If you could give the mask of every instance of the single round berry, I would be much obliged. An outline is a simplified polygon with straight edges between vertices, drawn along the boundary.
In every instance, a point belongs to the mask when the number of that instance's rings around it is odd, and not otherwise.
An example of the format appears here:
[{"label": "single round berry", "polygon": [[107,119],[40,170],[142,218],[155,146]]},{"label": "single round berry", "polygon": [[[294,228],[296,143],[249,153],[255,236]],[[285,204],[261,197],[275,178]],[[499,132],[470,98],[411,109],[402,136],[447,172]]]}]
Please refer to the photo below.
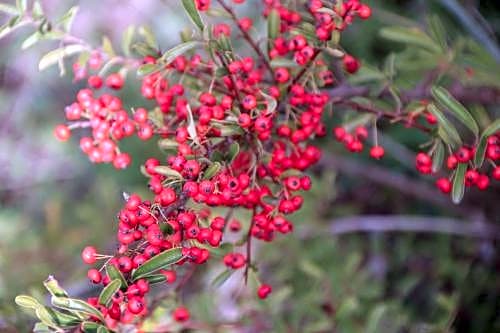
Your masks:
[{"label": "single round berry", "polygon": [[175,321],[180,322],[184,322],[190,319],[190,313],[189,311],[186,307],[180,306],[173,311],[172,315]]},{"label": "single round berry", "polygon": [[91,246],[88,246],[84,248],[81,254],[82,259],[84,263],[89,264],[94,264],[96,261],[96,255],[97,253],[95,248]]},{"label": "single round berry", "polygon": [[67,126],[63,124],[59,124],[61,125],[57,125],[54,130],[54,134],[55,136],[58,140],[63,142],[69,140],[69,139],[71,136],[71,131],[68,126]]}]

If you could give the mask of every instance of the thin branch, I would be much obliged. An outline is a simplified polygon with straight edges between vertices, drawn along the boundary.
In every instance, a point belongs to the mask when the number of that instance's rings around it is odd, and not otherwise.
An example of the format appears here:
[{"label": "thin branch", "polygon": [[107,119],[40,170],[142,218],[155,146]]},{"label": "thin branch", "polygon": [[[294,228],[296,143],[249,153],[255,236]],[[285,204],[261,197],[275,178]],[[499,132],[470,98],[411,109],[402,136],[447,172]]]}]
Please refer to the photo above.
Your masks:
[{"label": "thin branch", "polygon": [[328,231],[330,235],[341,235],[353,233],[388,232],[432,233],[436,233],[474,238],[495,239],[500,239],[500,227],[494,224],[477,221],[475,222],[466,222],[457,220],[452,218],[442,217],[409,216],[399,215],[393,216],[375,215],[369,215],[365,216],[355,216],[336,219],[329,224]]}]

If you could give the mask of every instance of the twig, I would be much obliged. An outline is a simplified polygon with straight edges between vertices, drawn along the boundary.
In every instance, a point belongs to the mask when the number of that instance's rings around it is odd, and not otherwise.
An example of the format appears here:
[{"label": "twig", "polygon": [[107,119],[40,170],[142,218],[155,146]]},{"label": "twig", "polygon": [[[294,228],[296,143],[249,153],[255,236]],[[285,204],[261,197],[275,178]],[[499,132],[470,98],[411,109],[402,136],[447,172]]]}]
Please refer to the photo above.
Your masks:
[{"label": "twig", "polygon": [[368,215],[364,216],[355,216],[336,219],[329,224],[328,231],[329,235],[341,235],[362,232],[401,232],[424,233],[437,233],[474,238],[495,239],[500,239],[500,226],[488,223],[478,221],[469,223],[451,218],[443,217],[410,216],[400,215],[390,216],[378,215]]}]

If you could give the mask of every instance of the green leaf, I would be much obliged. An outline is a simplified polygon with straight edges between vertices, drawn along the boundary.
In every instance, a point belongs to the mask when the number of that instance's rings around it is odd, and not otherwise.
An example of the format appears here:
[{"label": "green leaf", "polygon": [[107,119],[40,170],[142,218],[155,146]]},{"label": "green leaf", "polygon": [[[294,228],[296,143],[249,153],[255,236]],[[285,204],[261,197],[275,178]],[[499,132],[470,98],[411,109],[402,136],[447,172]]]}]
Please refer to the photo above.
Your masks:
[{"label": "green leaf", "polygon": [[278,104],[276,99],[273,97],[264,93],[263,91],[260,91],[260,93],[264,98],[267,104],[267,113],[269,114],[273,113],[276,109]]},{"label": "green leaf", "polygon": [[20,295],[15,298],[15,303],[20,306],[22,307],[34,309],[35,309],[42,305],[34,298],[30,296],[24,295]]},{"label": "green leaf", "polygon": [[487,144],[487,141],[488,137],[500,131],[500,118],[494,121],[491,125],[486,128],[482,134],[476,149],[476,152],[474,158],[474,163],[476,168],[480,168],[482,165],[484,161]]},{"label": "green leaf", "polygon": [[426,34],[422,30],[415,28],[392,26],[394,27],[385,27],[380,30],[380,35],[384,38],[391,41],[402,43],[419,47],[423,48],[434,53],[440,53],[441,49],[439,45],[435,42]]},{"label": "green leaf", "polygon": [[145,76],[150,74],[160,69],[158,65],[154,64],[142,64],[137,70],[137,75],[140,76]]},{"label": "green leaf", "polygon": [[101,332],[105,333],[109,333],[109,330],[104,326],[94,322],[83,322],[82,325],[82,329],[84,333],[101,333]]},{"label": "green leaf", "polygon": [[41,1],[35,0],[37,1],[34,1],[32,9],[32,14],[34,18],[39,18],[43,16],[44,14],[42,6],[40,2]]},{"label": "green leaf", "polygon": [[174,61],[177,57],[193,49],[202,45],[204,44],[198,41],[189,41],[184,43],[183,43],[176,46],[170,49],[164,53],[160,59],[165,65],[167,65]]},{"label": "green leaf", "polygon": [[146,26],[140,26],[138,30],[139,34],[143,37],[147,45],[150,49],[156,50],[158,46],[158,44],[153,32],[152,31],[150,27]]},{"label": "green leaf", "polygon": [[6,4],[0,3],[0,12],[3,12],[10,15],[18,15],[19,13],[19,11],[13,6]]},{"label": "green leaf", "polygon": [[440,126],[438,130],[438,133],[445,142],[450,145],[454,148],[456,148],[462,145],[462,141],[455,127],[434,104],[429,104],[427,109],[436,117]]},{"label": "green leaf", "polygon": [[292,67],[292,68],[300,66],[292,59],[284,58],[276,58],[270,61],[271,68],[272,67],[274,68],[279,67]]},{"label": "green leaf", "polygon": [[274,9],[272,9],[269,13],[267,21],[268,25],[268,38],[270,43],[272,43],[272,41],[278,37],[280,30],[280,16],[278,10]]},{"label": "green leaf", "polygon": [[370,123],[372,123],[375,118],[374,114],[366,113],[364,114],[357,115],[347,121],[343,123],[342,127],[348,132],[352,132],[357,127],[366,125]]},{"label": "green leaf", "polygon": [[154,168],[155,172],[156,172],[167,177],[172,178],[182,179],[183,177],[179,172],[167,166],[157,166]]},{"label": "green leaf", "polygon": [[37,43],[42,37],[42,33],[41,35],[38,31],[36,31],[24,40],[21,46],[22,49],[25,50]]},{"label": "green leaf", "polygon": [[113,48],[112,44],[110,40],[107,36],[103,36],[102,39],[102,49],[105,53],[111,57],[114,57],[116,54]]},{"label": "green leaf", "polygon": [[27,0],[16,0],[16,6],[19,13],[24,13],[27,9]]},{"label": "green leaf", "polygon": [[44,324],[48,326],[56,329],[61,330],[61,328],[55,321],[48,310],[50,308],[48,308],[44,306],[40,306],[35,309],[35,311],[36,317]]},{"label": "green leaf", "polygon": [[175,140],[166,138],[167,139],[162,139],[158,141],[158,145],[160,149],[167,150],[176,149],[179,145],[180,144],[176,141]]},{"label": "green leaf", "polygon": [[182,0],[182,3],[185,10],[193,24],[197,26],[200,31],[203,32],[205,28],[205,25],[196,7],[194,0]]},{"label": "green leaf", "polygon": [[213,287],[217,288],[223,285],[231,276],[235,271],[234,269],[226,269],[214,278],[211,284]]},{"label": "green leaf", "polygon": [[467,168],[467,163],[459,163],[456,170],[453,181],[452,194],[452,199],[453,203],[458,204],[462,199],[464,195],[465,187],[465,175]]},{"label": "green leaf", "polygon": [[132,276],[132,280],[137,280],[154,272],[158,270],[163,269],[167,267],[176,263],[183,258],[182,252],[181,248],[172,248],[161,253],[157,255],[150,259],[133,271]]},{"label": "green leaf", "polygon": [[446,36],[446,32],[441,20],[440,19],[438,15],[433,15],[428,18],[428,22],[429,32],[432,39],[438,43],[443,51],[447,51],[448,47]]},{"label": "green leaf", "polygon": [[76,44],[72,44],[67,46],[56,49],[44,55],[41,59],[38,66],[39,70],[41,71],[57,63],[65,57],[73,55],[81,52],[87,50],[84,46]]},{"label": "green leaf", "polygon": [[17,27],[13,27],[8,23],[1,26],[0,27],[0,39],[4,37],[14,30]]},{"label": "green leaf", "polygon": [[131,47],[132,41],[134,37],[135,31],[135,26],[132,25],[127,28],[122,37],[122,42],[121,44],[122,50],[126,56],[130,56],[131,52]]},{"label": "green leaf", "polygon": [[[38,311],[37,316],[38,314],[42,314],[45,316],[50,316],[52,322],[56,324],[57,326],[65,328],[69,327],[73,327],[77,325],[81,322],[81,319],[74,315],[60,312],[60,311],[55,310],[48,307],[44,307],[43,306],[44,310]],[[39,319],[41,319],[40,316]]]},{"label": "green leaf", "polygon": [[218,162],[214,162],[207,168],[203,174],[203,179],[210,179],[214,176],[219,172],[221,168],[221,164]]},{"label": "green leaf", "polygon": [[233,162],[239,153],[240,151],[240,144],[239,146],[238,142],[235,141],[230,145],[228,155],[228,162],[231,163]]},{"label": "green leaf", "polygon": [[100,321],[104,322],[104,319],[101,313],[96,308],[84,301],[77,299],[68,298],[64,297],[58,297],[52,296],[52,304],[57,307],[72,312],[78,312],[97,317]]},{"label": "green leaf", "polygon": [[71,8],[57,21],[58,24],[62,26],[64,31],[69,32],[73,23],[75,17],[79,9],[78,5]]},{"label": "green leaf", "polygon": [[150,275],[149,275],[142,277],[149,282],[151,284],[155,284],[162,283],[166,281],[166,279],[165,275],[161,274],[152,274]]},{"label": "green leaf", "polygon": [[39,322],[37,323],[36,323],[33,329],[33,333],[53,333],[53,330],[48,326],[43,323]]},{"label": "green leaf", "polygon": [[114,294],[119,290],[121,286],[121,282],[120,279],[114,279],[102,290],[99,296],[99,303],[103,305],[108,306]]},{"label": "green leaf", "polygon": [[477,124],[473,117],[463,105],[458,101],[445,89],[441,87],[432,87],[431,92],[432,95],[440,104],[453,113],[453,115],[472,131],[477,138],[479,134],[479,129]]},{"label": "green leaf", "polygon": [[108,264],[105,269],[107,274],[111,281],[116,279],[120,280],[121,284],[121,289],[125,289],[128,286],[126,281],[122,273],[114,265],[110,264]]},{"label": "green leaf", "polygon": [[51,293],[51,295],[58,297],[68,297],[68,293],[61,287],[56,279],[51,275],[44,281],[44,285],[47,290]]},{"label": "green leaf", "polygon": [[387,306],[384,304],[379,304],[374,308],[369,317],[368,320],[366,328],[363,332],[370,333],[375,333],[379,332],[384,329],[382,327],[384,315],[386,314],[387,310]]},{"label": "green leaf", "polygon": [[436,145],[433,155],[432,172],[436,173],[436,172],[440,170],[444,160],[445,153],[445,149],[444,145],[441,140],[439,140]]}]

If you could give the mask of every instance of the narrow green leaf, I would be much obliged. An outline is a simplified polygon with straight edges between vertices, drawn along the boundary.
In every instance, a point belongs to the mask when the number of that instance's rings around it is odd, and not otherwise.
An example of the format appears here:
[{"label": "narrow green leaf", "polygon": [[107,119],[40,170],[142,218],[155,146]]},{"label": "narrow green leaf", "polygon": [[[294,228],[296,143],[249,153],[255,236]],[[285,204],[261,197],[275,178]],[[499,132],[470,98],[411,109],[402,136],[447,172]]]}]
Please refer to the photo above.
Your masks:
[{"label": "narrow green leaf", "polygon": [[131,45],[134,37],[135,31],[135,26],[132,25],[127,28],[122,37],[122,42],[121,44],[122,50],[126,56],[130,56],[131,52]]},{"label": "narrow green leaf", "polygon": [[48,326],[41,322],[37,322],[39,323],[36,323],[33,329],[33,333],[53,333],[53,330]]},{"label": "narrow green leaf", "polygon": [[107,36],[103,36],[102,39],[102,49],[105,53],[111,57],[114,57],[116,54],[110,40]]},{"label": "narrow green leaf", "polygon": [[82,329],[84,333],[99,333],[103,332],[105,333],[109,333],[109,330],[104,326],[94,322],[83,322],[82,325]]},{"label": "narrow green leaf", "polygon": [[34,18],[39,18],[43,16],[44,14],[42,6],[39,0],[35,0],[37,1],[34,1],[32,9],[32,14]]},{"label": "narrow green leaf", "polygon": [[176,46],[172,48],[167,51],[162,55],[161,60],[165,65],[167,65],[174,61],[177,57],[193,49],[202,45],[204,44],[198,41],[189,41],[184,43],[183,43]]},{"label": "narrow green leaf", "polygon": [[444,145],[441,140],[439,140],[434,151],[433,155],[432,172],[435,173],[441,169],[444,159],[445,153],[445,149]]},{"label": "narrow green leaf", "polygon": [[382,326],[384,317],[387,311],[387,306],[383,303],[376,306],[371,313],[368,319],[367,325],[364,331],[364,332],[369,333],[375,333],[379,332],[384,329],[383,328]]},{"label": "narrow green leaf", "polygon": [[73,6],[75,7],[70,8],[58,21],[57,23],[62,26],[64,31],[68,32],[70,31],[75,18],[79,8],[78,6]]},{"label": "narrow green leaf", "polygon": [[280,30],[280,16],[278,10],[274,9],[272,9],[269,13],[267,21],[268,23],[268,38],[270,42],[271,43],[273,42],[272,41],[278,37]]},{"label": "narrow green leaf", "polygon": [[61,287],[56,279],[51,275],[44,281],[44,285],[47,290],[51,293],[51,295],[58,297],[68,297],[68,293]]},{"label": "narrow green leaf", "polygon": [[121,282],[120,279],[114,279],[102,290],[99,296],[99,303],[103,305],[108,306],[114,294],[119,290],[121,286]]},{"label": "narrow green leaf", "polygon": [[275,113],[274,112],[277,107],[277,100],[273,97],[264,93],[263,91],[260,91],[260,93],[264,98],[267,104],[267,114]]},{"label": "narrow green leaf", "polygon": [[231,163],[232,163],[239,153],[240,151],[240,146],[238,142],[234,141],[230,146],[229,148],[228,155],[228,162]]},{"label": "narrow green leaf", "polygon": [[166,176],[170,178],[174,178],[181,179],[183,178],[181,174],[177,171],[167,166],[157,166],[154,168],[155,172],[156,172],[162,175]]},{"label": "narrow green leaf", "polygon": [[477,138],[479,134],[479,129],[477,123],[467,109],[458,101],[445,89],[441,87],[432,87],[431,92],[432,95],[440,104],[453,113],[453,115],[472,131]]},{"label": "narrow green leaf", "polygon": [[462,199],[464,195],[465,187],[465,175],[467,168],[467,164],[465,163],[459,163],[457,167],[453,181],[452,194],[452,199],[453,203],[458,204]]},{"label": "narrow green leaf", "polygon": [[366,113],[364,114],[356,115],[356,116],[343,123],[342,127],[348,132],[352,132],[356,127],[363,126],[367,124],[372,123],[375,117],[373,114]]},{"label": "narrow green leaf", "polygon": [[14,30],[17,27],[14,27],[10,26],[8,23],[1,26],[0,27],[0,39],[4,37]]},{"label": "narrow green leaf", "polygon": [[167,139],[162,139],[158,141],[158,145],[160,149],[167,150],[176,149],[179,145],[180,144],[176,141],[175,140],[166,138]]},{"label": "narrow green leaf", "polygon": [[[42,307],[45,309],[41,311],[38,311],[38,314],[42,314],[45,316],[50,316],[52,322],[56,325],[64,328],[73,327],[77,325],[81,322],[81,319],[74,315],[60,312],[60,311],[55,310],[48,307]],[[39,319],[41,319],[40,316]]]},{"label": "narrow green leaf", "polygon": [[158,270],[163,269],[178,262],[183,257],[181,248],[172,248],[161,253],[157,255],[150,259],[133,271],[132,276],[132,280],[137,280],[154,272]]},{"label": "narrow green leaf", "polygon": [[42,305],[36,299],[30,296],[24,295],[20,295],[15,298],[15,303],[20,306],[22,307],[34,309]]},{"label": "narrow green leaf", "polygon": [[270,64],[272,68],[281,67],[287,67],[292,68],[300,66],[292,59],[284,58],[276,58],[272,60],[271,60]]},{"label": "narrow green leaf", "polygon": [[185,10],[193,24],[197,26],[200,31],[203,32],[205,28],[205,25],[196,7],[194,0],[182,0],[182,3]]},{"label": "narrow green leaf", "polygon": [[43,306],[38,306],[35,310],[36,317],[44,324],[52,328],[56,329],[61,330],[61,327],[59,326],[58,325],[50,314],[47,307]]},{"label": "narrow green leaf", "polygon": [[40,40],[42,36],[38,31],[36,31],[24,40],[21,46],[22,49],[25,50],[37,43]]},{"label": "narrow green leaf", "polygon": [[443,135],[442,138],[444,141],[453,147],[456,148],[462,145],[462,141],[455,127],[434,104],[429,104],[427,109],[437,118],[440,128],[438,131],[442,129],[442,131],[447,135]]},{"label": "narrow green leaf", "polygon": [[68,311],[73,312],[73,311],[78,312],[84,313],[88,315],[94,316],[103,322],[105,321],[101,313],[96,308],[84,301],[77,299],[68,298],[62,297],[58,297],[52,296],[52,304],[55,306]]},{"label": "narrow green leaf", "polygon": [[27,0],[16,0],[16,5],[17,9],[20,13],[24,13],[27,9]]},{"label": "narrow green leaf", "polygon": [[145,76],[150,74],[154,72],[159,70],[160,68],[158,65],[154,64],[142,64],[137,70],[137,75],[140,76]]},{"label": "narrow green leaf", "polygon": [[110,279],[110,280],[114,280],[116,279],[120,280],[121,284],[121,289],[125,289],[129,286],[128,285],[122,273],[114,265],[110,264],[108,264],[105,269],[106,271],[106,273]]},{"label": "narrow green leaf", "polygon": [[487,144],[487,141],[488,137],[500,131],[500,118],[498,119],[497,119],[486,128],[482,134],[478,144],[474,158],[474,163],[476,168],[480,168],[482,165],[484,161]]},{"label": "narrow green leaf", "polygon": [[214,162],[206,169],[203,175],[203,179],[210,179],[214,176],[219,172],[221,168],[221,164],[218,162]]},{"label": "narrow green leaf", "polygon": [[198,138],[197,132],[196,125],[194,121],[193,114],[191,108],[189,104],[187,104],[186,108],[188,112],[188,120],[187,131],[190,137],[195,143],[199,143]]},{"label": "narrow green leaf", "polygon": [[18,15],[19,13],[19,11],[13,6],[7,4],[1,3],[0,4],[0,12],[3,12],[10,15]]},{"label": "narrow green leaf", "polygon": [[445,51],[449,48],[448,47],[446,36],[446,32],[441,20],[438,15],[433,15],[428,18],[428,22],[429,32],[432,39],[437,42],[437,43],[441,48],[444,52]]},{"label": "narrow green leaf", "polygon": [[423,48],[434,53],[440,53],[441,49],[439,45],[435,42],[426,34],[422,30],[415,28],[410,28],[404,27],[394,26],[392,27],[385,27],[380,30],[380,35],[384,38],[388,40],[406,44],[415,46]]},{"label": "narrow green leaf", "polygon": [[223,285],[231,276],[235,271],[236,270],[230,269],[226,269],[214,278],[211,284],[213,287],[217,288]]},{"label": "narrow green leaf", "polygon": [[57,63],[65,57],[69,56],[85,51],[85,47],[81,45],[76,44],[72,44],[64,47],[53,50],[43,56],[40,61],[38,67],[40,71],[41,71]]},{"label": "narrow green leaf", "polygon": [[140,26],[138,30],[139,34],[143,37],[148,47],[154,50],[156,50],[158,46],[158,44],[155,36],[150,27],[146,26]]},{"label": "narrow green leaf", "polygon": [[161,274],[152,274],[150,275],[149,275],[142,277],[149,282],[151,284],[155,284],[162,283],[166,281],[166,279],[165,275]]}]

